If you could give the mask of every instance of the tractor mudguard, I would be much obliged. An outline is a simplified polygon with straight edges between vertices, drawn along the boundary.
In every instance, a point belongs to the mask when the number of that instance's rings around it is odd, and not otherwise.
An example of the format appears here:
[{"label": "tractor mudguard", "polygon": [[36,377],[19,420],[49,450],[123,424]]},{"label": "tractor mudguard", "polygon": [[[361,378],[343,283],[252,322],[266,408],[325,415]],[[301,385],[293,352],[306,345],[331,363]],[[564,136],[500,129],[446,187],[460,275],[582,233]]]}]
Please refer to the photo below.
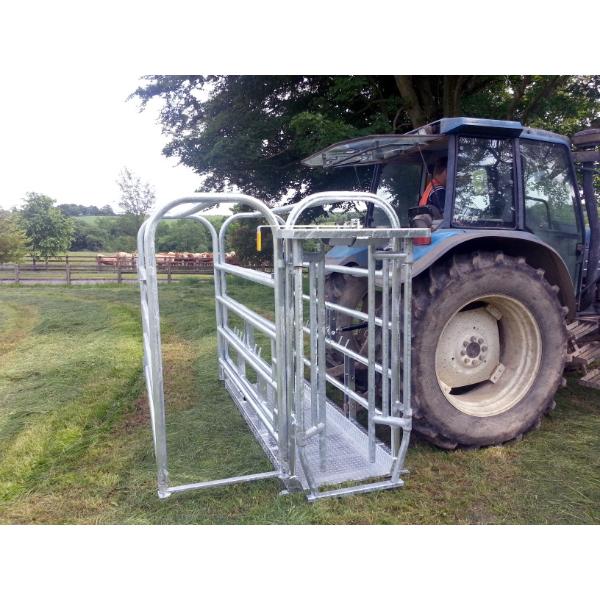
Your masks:
[{"label": "tractor mudguard", "polygon": [[[576,313],[576,287],[562,258],[553,248],[534,235],[527,232],[511,230],[489,230],[445,229],[432,232],[431,244],[414,246],[414,254],[413,277],[417,277],[442,258],[457,253],[467,253],[479,250],[499,250],[509,255],[524,257],[532,267],[544,270],[546,279],[552,284],[559,287],[561,303],[569,309],[568,318],[573,319]],[[327,264],[336,265],[356,265],[360,267],[367,267],[367,249],[363,247],[336,246],[327,255]]]}]

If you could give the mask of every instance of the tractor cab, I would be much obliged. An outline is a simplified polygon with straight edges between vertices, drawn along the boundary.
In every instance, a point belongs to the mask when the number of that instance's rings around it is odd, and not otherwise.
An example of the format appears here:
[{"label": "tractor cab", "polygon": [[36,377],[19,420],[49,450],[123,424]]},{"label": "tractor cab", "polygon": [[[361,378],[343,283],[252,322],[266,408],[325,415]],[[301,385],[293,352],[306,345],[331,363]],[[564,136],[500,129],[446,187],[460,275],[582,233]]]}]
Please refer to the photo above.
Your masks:
[{"label": "tractor cab", "polygon": [[[402,135],[376,135],[340,142],[312,155],[303,161],[306,166],[330,168],[375,165],[371,191],[389,201],[396,211],[403,226],[426,226],[432,228],[432,237],[415,250],[416,275],[431,266],[435,260],[463,244],[466,251],[497,239],[500,248],[510,254],[511,248],[529,254],[537,254],[540,267],[553,272],[551,276],[572,300],[567,305],[573,317],[578,304],[573,299],[579,295],[584,274],[584,250],[586,239],[583,209],[578,190],[569,139],[556,133],[524,127],[520,122],[459,117],[442,119]],[[433,177],[436,163],[446,160],[447,166],[445,177],[442,209],[424,201],[423,195]],[[366,265],[366,255],[362,249],[335,247],[328,257],[332,263]],[[387,226],[387,221],[382,211],[371,206],[366,212],[364,226],[369,227]]]},{"label": "tractor cab", "polygon": [[[514,439],[538,426],[543,415],[553,408],[553,397],[562,380],[564,365],[577,365],[584,370],[583,384],[600,389],[600,367],[586,372],[587,367],[600,358],[600,339],[590,340],[600,332],[600,304],[598,290],[600,251],[600,229],[593,183],[600,157],[600,129],[589,129],[573,136],[574,151],[568,138],[516,122],[458,117],[445,118],[402,135],[369,136],[332,145],[303,161],[307,165],[328,168],[370,165],[374,172],[370,191],[385,199],[395,210],[403,227],[428,227],[432,237],[416,239],[412,254],[412,299],[413,313],[412,376],[417,431],[440,447],[491,445]],[[335,246],[326,254],[331,273],[326,282],[326,300],[354,310],[336,316],[330,327],[339,343],[360,354],[365,346],[366,333],[355,324],[352,316],[369,304],[365,286],[358,277],[347,276],[339,267],[367,266],[367,249],[357,245]],[[364,227],[388,227],[388,219],[381,208],[370,207],[364,215]],[[574,162],[579,163],[585,201],[580,197]],[[342,368],[331,353],[332,374]]]}]

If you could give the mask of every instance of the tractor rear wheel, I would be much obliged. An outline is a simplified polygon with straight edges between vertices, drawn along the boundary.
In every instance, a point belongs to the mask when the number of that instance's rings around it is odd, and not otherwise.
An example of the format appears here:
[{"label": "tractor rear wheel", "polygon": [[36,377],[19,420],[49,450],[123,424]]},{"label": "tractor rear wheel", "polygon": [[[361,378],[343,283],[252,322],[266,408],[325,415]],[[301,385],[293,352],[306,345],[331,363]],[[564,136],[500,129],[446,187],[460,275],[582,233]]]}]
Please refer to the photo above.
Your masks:
[{"label": "tractor rear wheel", "polygon": [[539,424],[541,419],[554,405],[553,397],[561,381],[566,358],[567,338],[565,319],[566,310],[558,301],[558,287],[549,285],[542,270],[531,268],[524,259],[506,256],[502,253],[479,252],[472,255],[456,255],[452,259],[432,267],[426,275],[415,280],[413,295],[413,334],[412,365],[414,428],[433,443],[446,449],[459,446],[476,447],[499,444],[519,437]]}]

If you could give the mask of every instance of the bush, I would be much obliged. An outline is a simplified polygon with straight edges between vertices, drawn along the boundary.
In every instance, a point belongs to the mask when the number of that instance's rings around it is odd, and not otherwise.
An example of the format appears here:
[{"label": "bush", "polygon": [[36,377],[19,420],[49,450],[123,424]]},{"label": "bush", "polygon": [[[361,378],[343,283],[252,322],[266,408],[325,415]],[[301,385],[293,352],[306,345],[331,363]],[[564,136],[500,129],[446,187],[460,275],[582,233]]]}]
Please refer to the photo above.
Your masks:
[{"label": "bush", "polygon": [[19,262],[26,252],[27,239],[24,232],[19,225],[15,216],[8,212],[0,210],[0,263]]},{"label": "bush", "polygon": [[74,227],[74,238],[69,249],[72,251],[86,250],[97,251],[105,249],[107,242],[107,236],[106,231],[95,223],[89,223],[79,220],[75,220]]}]

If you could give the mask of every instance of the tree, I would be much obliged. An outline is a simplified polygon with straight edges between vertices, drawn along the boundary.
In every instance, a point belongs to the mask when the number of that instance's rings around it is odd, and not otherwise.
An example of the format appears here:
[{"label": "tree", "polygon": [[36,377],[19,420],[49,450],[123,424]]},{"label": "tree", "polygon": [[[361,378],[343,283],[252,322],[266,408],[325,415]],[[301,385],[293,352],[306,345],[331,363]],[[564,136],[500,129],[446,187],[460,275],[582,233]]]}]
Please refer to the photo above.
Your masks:
[{"label": "tree", "polygon": [[144,182],[125,166],[121,171],[117,180],[117,184],[121,192],[121,196],[118,203],[120,208],[126,213],[136,216],[136,221],[140,224],[154,203],[155,199],[155,193],[153,187],[148,183]]},{"label": "tree", "polygon": [[163,104],[159,120],[169,140],[163,151],[165,155],[175,157],[205,178],[203,189],[220,191],[238,188],[269,201],[277,200],[291,193],[290,202],[316,190],[364,188],[370,174],[367,169],[313,170],[301,166],[300,160],[311,153],[340,140],[369,134],[403,132],[445,116],[465,115],[504,119],[520,119],[527,124],[570,134],[586,125],[595,116],[599,114],[600,76],[392,76],[149,76],[131,96],[141,101],[141,110],[151,99],[160,98]]},{"label": "tree", "polygon": [[19,212],[20,223],[28,239],[28,248],[31,255],[46,259],[66,252],[70,246],[73,236],[74,225],[71,219],[67,217],[55,206],[56,200],[42,194],[30,192],[26,194],[24,207]]},{"label": "tree", "polygon": [[273,241],[271,231],[269,227],[262,227],[261,231],[262,245],[261,251],[258,251],[256,245],[257,227],[260,225],[265,225],[264,220],[256,219],[243,219],[229,226],[227,237],[227,249],[235,251],[237,258],[243,266],[271,266],[273,262]]},{"label": "tree", "polygon": [[95,223],[87,223],[81,220],[74,220],[74,233],[72,242],[70,248],[71,251],[87,250],[94,251],[98,251],[104,249],[107,244],[107,239],[105,230]]},{"label": "tree", "polygon": [[212,241],[206,227],[197,221],[182,219],[183,220],[165,221],[159,224],[157,231],[157,249],[162,252],[176,251],[201,252],[212,251]]},{"label": "tree", "polygon": [[114,216],[114,211],[108,204],[100,208],[94,205],[90,206],[69,203],[67,204],[60,204],[56,207],[64,214],[71,217],[76,216]]},{"label": "tree", "polygon": [[26,252],[27,240],[26,235],[19,225],[15,216],[7,211],[0,210],[0,263],[16,263],[20,261]]}]

